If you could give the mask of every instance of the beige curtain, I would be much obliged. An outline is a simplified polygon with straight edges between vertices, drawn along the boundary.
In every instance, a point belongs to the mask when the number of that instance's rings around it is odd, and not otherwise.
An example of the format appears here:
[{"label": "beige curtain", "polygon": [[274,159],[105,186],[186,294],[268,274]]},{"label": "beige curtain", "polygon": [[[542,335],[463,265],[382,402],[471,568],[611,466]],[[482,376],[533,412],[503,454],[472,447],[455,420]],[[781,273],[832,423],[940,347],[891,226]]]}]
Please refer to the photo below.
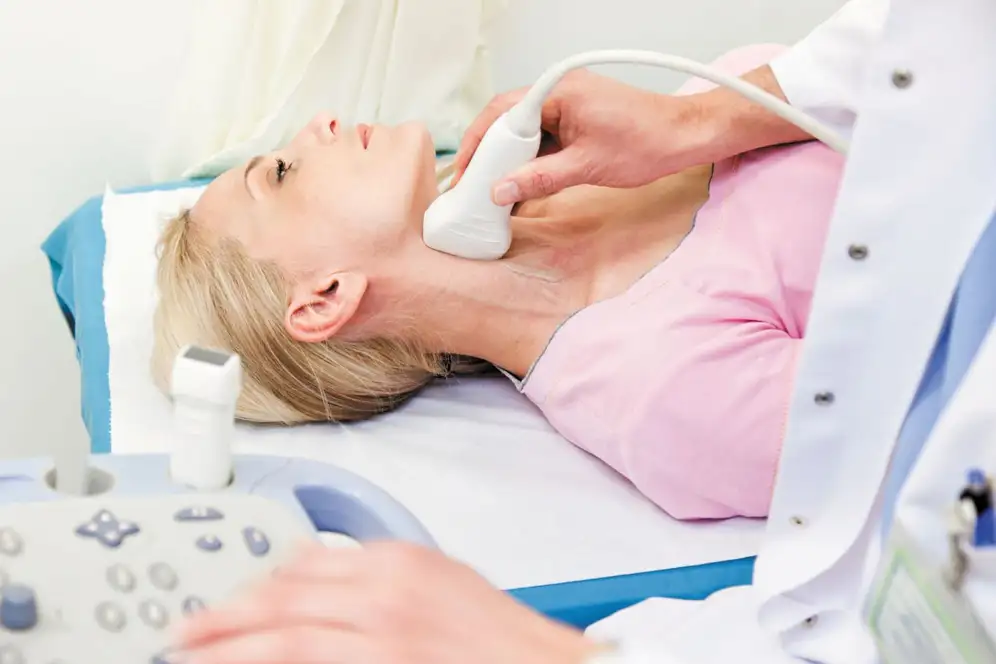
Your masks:
[{"label": "beige curtain", "polygon": [[483,36],[486,25],[504,8],[507,0],[198,0],[195,5],[186,66],[180,77],[168,126],[163,129],[151,169],[155,181],[216,174],[255,154],[275,149],[290,139],[316,112],[335,112],[343,123],[370,122],[392,124],[413,119],[427,123],[439,150],[456,149],[464,128],[491,96],[490,64]]}]

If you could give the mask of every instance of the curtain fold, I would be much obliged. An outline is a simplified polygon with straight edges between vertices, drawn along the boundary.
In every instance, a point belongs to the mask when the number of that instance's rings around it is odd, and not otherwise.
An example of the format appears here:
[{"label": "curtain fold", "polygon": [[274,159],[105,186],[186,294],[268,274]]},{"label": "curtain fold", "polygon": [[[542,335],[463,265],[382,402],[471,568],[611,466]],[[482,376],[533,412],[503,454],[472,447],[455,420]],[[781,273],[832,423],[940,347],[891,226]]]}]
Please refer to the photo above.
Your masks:
[{"label": "curtain fold", "polygon": [[317,112],[333,112],[346,126],[359,122],[392,124],[413,120],[427,123],[439,151],[456,149],[464,129],[493,94],[484,31],[491,20],[505,8],[507,0],[197,0],[193,13],[187,61],[179,80],[167,126],[163,128],[150,168],[155,181],[215,175],[250,157],[282,146]]}]

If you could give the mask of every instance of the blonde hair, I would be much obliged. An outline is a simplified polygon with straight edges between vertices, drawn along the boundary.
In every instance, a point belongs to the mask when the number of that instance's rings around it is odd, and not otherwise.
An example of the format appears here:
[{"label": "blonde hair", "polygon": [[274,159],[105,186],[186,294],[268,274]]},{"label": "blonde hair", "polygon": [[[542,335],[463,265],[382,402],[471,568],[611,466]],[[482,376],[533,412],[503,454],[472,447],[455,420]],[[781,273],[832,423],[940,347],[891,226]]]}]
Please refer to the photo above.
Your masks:
[{"label": "blonde hair", "polygon": [[253,422],[290,424],[319,421],[347,422],[365,419],[396,408],[436,378],[454,373],[478,373],[491,367],[476,359],[436,354],[404,340],[383,338],[361,341],[345,341],[333,338],[321,343],[296,342],[287,332],[283,323],[290,284],[276,264],[252,259],[235,240],[210,238],[192,221],[188,210],[168,221],[159,242],[158,284],[159,296],[154,323],[155,338],[152,365],[153,381],[168,395],[173,362],[183,345],[195,344],[229,350],[242,357],[244,386],[237,407],[237,418]]}]

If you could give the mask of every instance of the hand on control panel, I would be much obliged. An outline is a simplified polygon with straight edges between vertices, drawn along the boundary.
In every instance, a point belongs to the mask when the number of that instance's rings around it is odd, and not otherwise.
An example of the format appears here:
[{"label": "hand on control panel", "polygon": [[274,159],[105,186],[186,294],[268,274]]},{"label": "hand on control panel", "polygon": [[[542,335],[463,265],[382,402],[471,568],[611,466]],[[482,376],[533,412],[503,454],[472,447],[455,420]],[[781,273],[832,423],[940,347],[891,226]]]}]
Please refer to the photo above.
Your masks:
[{"label": "hand on control panel", "polygon": [[362,542],[400,539],[433,547],[432,537],[415,516],[377,486],[342,469],[313,461],[250,455],[235,457],[232,484],[219,491],[194,490],[171,481],[169,457],[158,455],[105,455],[91,460],[90,472],[108,479],[103,490],[84,496],[56,492],[49,476],[49,459],[31,459],[7,464],[0,477],[15,478],[0,485],[0,664],[23,664],[77,661],[79,653],[99,652],[103,662],[175,663],[169,636],[182,618],[226,601],[255,580],[269,578],[277,566],[289,559],[298,541],[316,541],[320,532],[341,533]]},{"label": "hand on control panel", "polygon": [[322,663],[351,664],[509,664],[579,664],[597,648],[580,633],[540,616],[493,587],[473,571],[435,551],[408,544],[386,542],[369,544],[362,549],[329,549],[320,545],[307,547],[286,566],[235,601],[195,615],[181,630],[176,661],[214,664],[253,662],[272,664]]}]

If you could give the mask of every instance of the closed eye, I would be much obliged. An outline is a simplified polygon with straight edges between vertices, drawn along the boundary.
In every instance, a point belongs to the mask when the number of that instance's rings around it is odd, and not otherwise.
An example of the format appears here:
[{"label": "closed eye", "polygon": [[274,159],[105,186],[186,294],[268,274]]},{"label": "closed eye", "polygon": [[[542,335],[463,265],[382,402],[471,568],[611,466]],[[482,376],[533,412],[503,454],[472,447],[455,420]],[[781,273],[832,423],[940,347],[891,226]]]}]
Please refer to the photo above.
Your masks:
[{"label": "closed eye", "polygon": [[278,183],[282,183],[286,175],[291,169],[293,165],[288,163],[282,159],[278,158],[276,160],[276,179]]}]

